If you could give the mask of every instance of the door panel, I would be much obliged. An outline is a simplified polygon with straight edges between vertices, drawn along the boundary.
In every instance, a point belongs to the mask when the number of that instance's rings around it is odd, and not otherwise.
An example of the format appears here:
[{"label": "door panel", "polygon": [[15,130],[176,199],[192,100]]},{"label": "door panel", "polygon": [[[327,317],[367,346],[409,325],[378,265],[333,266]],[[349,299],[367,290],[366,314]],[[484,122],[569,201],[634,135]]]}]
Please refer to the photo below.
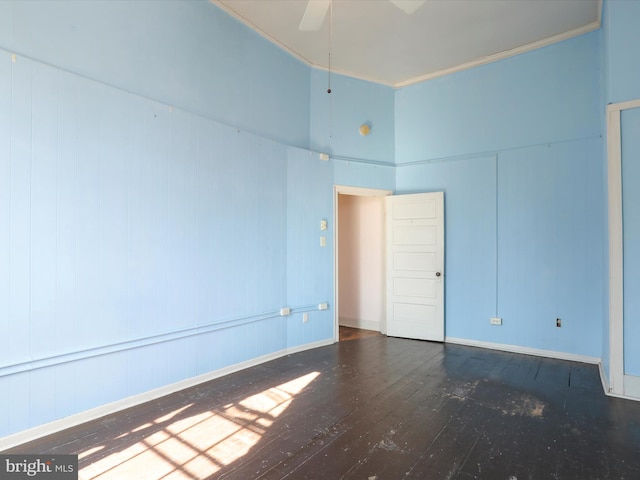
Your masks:
[{"label": "door panel", "polygon": [[[625,393],[640,397],[640,350],[636,347],[640,336],[640,297],[638,293],[640,289],[640,190],[638,186],[640,182],[640,107],[621,111],[621,154],[622,186],[623,246],[623,315]],[[626,377],[636,377],[632,379]]]},{"label": "door panel", "polygon": [[393,232],[393,236],[396,246],[407,245],[433,245],[436,240],[436,231],[434,227],[429,225],[421,225],[420,220],[410,220],[416,224],[404,226],[395,226]]},{"label": "door panel", "polygon": [[443,279],[444,255],[444,217],[443,192],[392,196],[386,198],[387,249],[387,334],[391,336],[440,341],[444,341],[444,283]]},{"label": "door panel", "polygon": [[[395,218],[399,220],[406,219],[413,220],[422,218],[425,219],[432,219],[436,214],[436,202],[430,199],[426,199],[423,201],[417,201],[412,200],[405,202],[398,202],[395,207]],[[410,195],[404,195],[400,197],[407,197]]]},{"label": "door panel", "polygon": [[436,294],[436,289],[435,280],[422,278],[395,277],[393,284],[393,294],[397,297],[416,297],[423,298],[421,297],[435,298]]},{"label": "door panel", "polygon": [[420,332],[424,330],[438,330],[438,322],[436,308],[430,305],[413,304],[405,303],[395,303],[393,308],[394,310],[395,325],[392,333],[388,333],[388,335],[406,338],[414,338],[432,340],[436,339],[417,337],[415,332]]},{"label": "door panel", "polygon": [[436,270],[436,255],[432,252],[394,252],[393,259],[393,268],[397,270],[403,270],[408,271],[419,270]]}]

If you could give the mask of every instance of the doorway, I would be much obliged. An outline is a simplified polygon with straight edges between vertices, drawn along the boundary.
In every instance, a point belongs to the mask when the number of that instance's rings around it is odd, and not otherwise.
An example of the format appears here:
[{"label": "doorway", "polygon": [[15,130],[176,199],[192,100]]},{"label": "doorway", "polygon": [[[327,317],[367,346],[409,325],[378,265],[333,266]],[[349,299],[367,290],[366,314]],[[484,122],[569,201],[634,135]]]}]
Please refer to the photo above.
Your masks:
[{"label": "doorway", "polygon": [[640,177],[640,169],[636,160],[640,151],[639,135],[640,129],[640,99],[607,105],[608,190],[609,238],[609,364],[608,391],[615,395],[631,398],[636,400],[640,399],[640,354],[635,346],[636,340],[640,334],[640,301],[636,295],[640,268],[640,248],[636,239],[640,236],[640,211],[638,207],[640,196],[634,187]]},{"label": "doorway", "polygon": [[343,339],[374,333],[386,333],[385,314],[385,244],[384,197],[391,195],[392,191],[342,186],[335,186],[334,191],[335,245],[335,341],[340,341],[340,327],[343,327]]}]

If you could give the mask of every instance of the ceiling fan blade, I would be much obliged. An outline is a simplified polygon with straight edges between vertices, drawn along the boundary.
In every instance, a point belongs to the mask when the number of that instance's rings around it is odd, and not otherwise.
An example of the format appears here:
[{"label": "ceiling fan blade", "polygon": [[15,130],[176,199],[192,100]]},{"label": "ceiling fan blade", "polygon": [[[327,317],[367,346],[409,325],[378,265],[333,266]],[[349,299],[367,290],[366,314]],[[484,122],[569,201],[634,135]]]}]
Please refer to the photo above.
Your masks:
[{"label": "ceiling fan blade", "polygon": [[425,0],[388,0],[393,4],[399,8],[407,14],[411,15],[421,7],[425,2]]},{"label": "ceiling fan blade", "polygon": [[309,0],[305,11],[299,26],[299,30],[304,31],[315,31],[320,29],[330,5],[331,0]]}]

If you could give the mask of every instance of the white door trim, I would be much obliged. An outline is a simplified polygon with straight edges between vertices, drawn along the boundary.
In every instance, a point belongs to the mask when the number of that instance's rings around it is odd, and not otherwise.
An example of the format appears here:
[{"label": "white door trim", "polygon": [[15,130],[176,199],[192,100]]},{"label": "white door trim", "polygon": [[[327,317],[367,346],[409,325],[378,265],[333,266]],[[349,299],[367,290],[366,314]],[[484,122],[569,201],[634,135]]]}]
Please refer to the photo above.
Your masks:
[{"label": "white door trim", "polygon": [[609,392],[616,395],[625,395],[624,356],[623,273],[623,228],[622,205],[622,168],[621,145],[621,110],[640,108],[640,99],[630,101],[607,105],[606,113],[607,123],[607,163],[608,185],[608,220],[609,242],[609,377]]},{"label": "white door trim", "polygon": [[334,236],[333,240],[334,248],[334,266],[333,270],[334,288],[333,313],[334,311],[334,341],[339,342],[339,281],[338,276],[339,260],[338,235],[339,237],[338,220],[338,194],[373,197],[384,197],[394,194],[391,190],[374,189],[341,185],[334,185],[334,206],[333,204],[334,214],[333,218],[334,226]]}]

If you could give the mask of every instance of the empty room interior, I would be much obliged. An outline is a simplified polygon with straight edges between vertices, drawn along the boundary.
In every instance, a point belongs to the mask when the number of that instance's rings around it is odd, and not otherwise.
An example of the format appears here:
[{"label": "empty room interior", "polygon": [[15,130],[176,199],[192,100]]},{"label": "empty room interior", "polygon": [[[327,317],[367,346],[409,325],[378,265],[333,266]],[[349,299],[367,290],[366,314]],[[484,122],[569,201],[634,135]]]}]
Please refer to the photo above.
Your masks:
[{"label": "empty room interior", "polygon": [[135,1],[8,0],[0,2],[0,455],[78,455],[79,479],[268,479],[293,478],[416,479],[640,478],[640,350],[635,340],[640,339],[640,0],[492,0],[157,0]]}]

